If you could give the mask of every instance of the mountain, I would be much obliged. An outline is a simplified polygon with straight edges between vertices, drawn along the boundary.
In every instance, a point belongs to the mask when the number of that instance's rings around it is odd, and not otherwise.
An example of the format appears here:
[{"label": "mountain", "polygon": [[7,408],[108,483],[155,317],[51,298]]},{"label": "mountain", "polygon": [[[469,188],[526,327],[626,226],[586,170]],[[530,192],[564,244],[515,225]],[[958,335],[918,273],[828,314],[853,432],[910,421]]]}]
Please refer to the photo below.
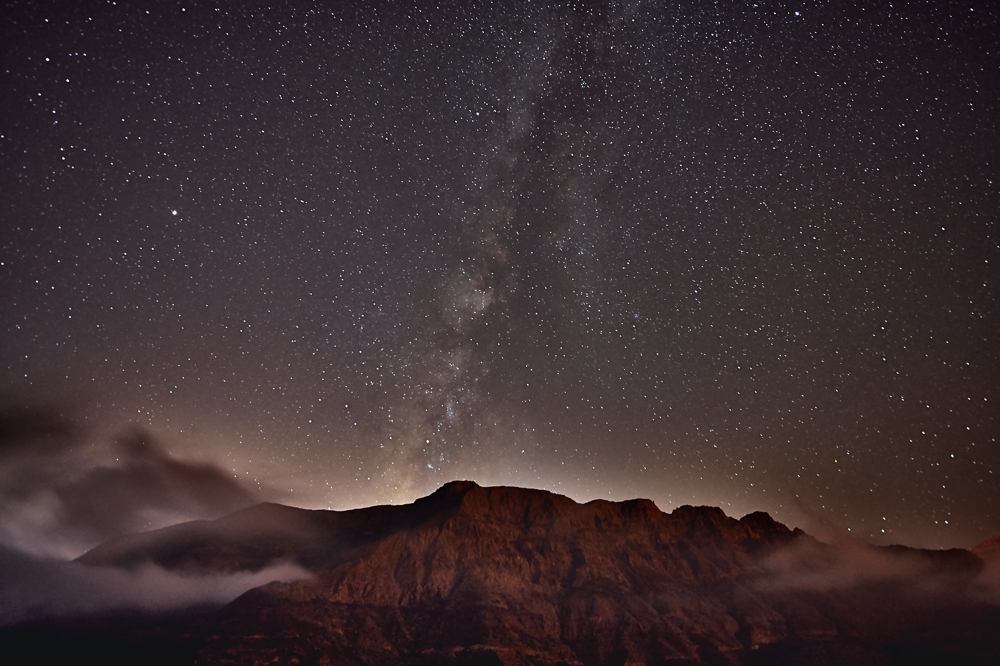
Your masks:
[{"label": "mountain", "polygon": [[1000,537],[988,540],[973,547],[972,552],[985,561],[1000,559]]},{"label": "mountain", "polygon": [[684,506],[666,515],[648,500],[578,502],[544,491],[452,482],[410,505],[373,507],[342,512],[301,510],[272,504],[253,506],[215,521],[199,521],[110,541],[79,558],[86,566],[135,570],[152,566],[187,576],[226,575],[290,562],[313,573],[309,579],[258,586],[218,610],[204,611],[197,617],[109,629],[33,628],[34,633],[6,632],[23,646],[38,650],[53,632],[76,636],[62,643],[70,649],[103,649],[102,656],[203,664],[822,664],[999,663],[1000,597],[982,557],[968,550],[927,551],[902,547],[829,546],[756,512],[736,521],[717,508]]}]

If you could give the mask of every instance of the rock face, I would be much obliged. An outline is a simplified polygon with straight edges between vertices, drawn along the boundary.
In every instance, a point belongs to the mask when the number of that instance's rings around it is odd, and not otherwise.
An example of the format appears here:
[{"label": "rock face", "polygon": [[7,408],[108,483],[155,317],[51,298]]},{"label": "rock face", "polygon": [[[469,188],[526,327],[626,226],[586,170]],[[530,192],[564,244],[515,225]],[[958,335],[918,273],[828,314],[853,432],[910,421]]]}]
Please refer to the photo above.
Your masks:
[{"label": "rock face", "polygon": [[613,503],[600,501],[579,505],[560,495],[507,488],[482,488],[470,483],[454,483],[371,526],[368,536],[351,529],[350,546],[325,564],[316,581],[272,586],[248,594],[227,609],[228,627],[284,625],[290,632],[306,632],[344,657],[367,663],[398,663],[412,657],[444,659],[491,655],[506,663],[624,663],[631,656],[698,662],[704,650],[723,655],[742,652],[738,623],[716,598],[700,593],[701,587],[732,586],[737,576],[756,569],[754,553],[795,537],[792,532],[759,513],[737,522],[716,509],[687,507],[668,517],[647,500]]},{"label": "rock face", "polygon": [[[314,663],[319,664],[568,664],[935,663],[994,663],[999,654],[1000,606],[955,595],[956,587],[974,585],[983,561],[967,551],[944,555],[915,550],[866,552],[891,575],[853,578],[847,584],[832,575],[854,562],[799,531],[792,531],[760,512],[735,520],[716,508],[685,506],[665,515],[649,500],[577,502],[548,492],[453,482],[411,505],[374,507],[344,512],[310,511],[261,504],[213,522],[195,522],[110,542],[81,557],[84,564],[134,567],[151,562],[169,570],[197,573],[257,570],[279,562],[294,562],[316,573],[313,579],[257,587],[199,622],[132,632],[129,645],[166,641],[186,646],[182,660],[206,664]],[[946,578],[946,586],[914,585],[914,576]],[[904,574],[893,574],[897,556],[905,559]]]}]

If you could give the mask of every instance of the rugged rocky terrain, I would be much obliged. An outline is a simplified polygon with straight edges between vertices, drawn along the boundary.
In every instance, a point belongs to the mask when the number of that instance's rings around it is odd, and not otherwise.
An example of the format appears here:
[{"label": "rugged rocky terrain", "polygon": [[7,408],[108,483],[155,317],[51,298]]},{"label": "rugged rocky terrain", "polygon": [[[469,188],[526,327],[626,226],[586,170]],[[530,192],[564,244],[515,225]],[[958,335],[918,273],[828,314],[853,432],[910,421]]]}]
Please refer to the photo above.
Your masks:
[{"label": "rugged rocky terrain", "polygon": [[308,663],[325,664],[786,664],[997,663],[1000,658],[1000,596],[989,577],[995,551],[988,541],[979,552],[830,547],[756,512],[735,521],[716,508],[685,506],[665,515],[649,500],[577,502],[548,492],[453,482],[411,505],[374,507],[344,512],[308,511],[270,504],[254,506],[216,521],[199,521],[109,542],[80,558],[87,566],[136,568],[152,565],[188,576],[258,570],[279,563],[294,563],[313,573],[309,579],[257,587],[220,609],[203,609],[198,616],[130,622],[116,617],[99,624],[41,625],[5,630],[0,638],[32,652],[94,652],[98,658],[173,663],[224,664]]}]

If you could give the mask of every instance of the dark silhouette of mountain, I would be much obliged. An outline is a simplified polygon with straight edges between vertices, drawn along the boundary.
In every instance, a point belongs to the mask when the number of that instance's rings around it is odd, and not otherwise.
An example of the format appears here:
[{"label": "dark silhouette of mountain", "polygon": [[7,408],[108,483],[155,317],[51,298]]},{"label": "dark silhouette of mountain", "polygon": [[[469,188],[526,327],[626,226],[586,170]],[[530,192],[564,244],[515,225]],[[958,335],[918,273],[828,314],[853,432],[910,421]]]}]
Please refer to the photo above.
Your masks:
[{"label": "dark silhouette of mountain", "polygon": [[291,562],[313,573],[312,578],[254,588],[219,610],[202,610],[194,617],[131,621],[119,617],[101,622],[32,625],[0,631],[0,638],[34,654],[91,654],[106,661],[142,659],[150,663],[250,664],[279,663],[358,664],[996,664],[1000,658],[1000,597],[981,556],[967,550],[927,551],[902,547],[829,546],[756,512],[736,521],[717,508],[685,506],[665,515],[650,500],[576,502],[550,492],[452,482],[410,505],[373,507],[343,512],[301,510],[272,504],[256,505],[215,521],[199,521],[110,541],[79,558],[85,565],[135,570],[152,565],[184,575],[226,575]]}]

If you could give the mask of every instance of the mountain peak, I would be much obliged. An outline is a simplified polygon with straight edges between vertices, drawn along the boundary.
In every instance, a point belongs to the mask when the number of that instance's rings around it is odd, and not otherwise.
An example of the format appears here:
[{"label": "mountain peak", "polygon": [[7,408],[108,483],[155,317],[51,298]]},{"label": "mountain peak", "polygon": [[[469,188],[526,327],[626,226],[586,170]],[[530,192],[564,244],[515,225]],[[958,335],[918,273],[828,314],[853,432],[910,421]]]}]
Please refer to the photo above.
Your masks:
[{"label": "mountain peak", "polygon": [[447,496],[463,496],[471,491],[481,487],[475,481],[467,480],[454,480],[444,484],[430,495],[432,496],[442,495]]}]

